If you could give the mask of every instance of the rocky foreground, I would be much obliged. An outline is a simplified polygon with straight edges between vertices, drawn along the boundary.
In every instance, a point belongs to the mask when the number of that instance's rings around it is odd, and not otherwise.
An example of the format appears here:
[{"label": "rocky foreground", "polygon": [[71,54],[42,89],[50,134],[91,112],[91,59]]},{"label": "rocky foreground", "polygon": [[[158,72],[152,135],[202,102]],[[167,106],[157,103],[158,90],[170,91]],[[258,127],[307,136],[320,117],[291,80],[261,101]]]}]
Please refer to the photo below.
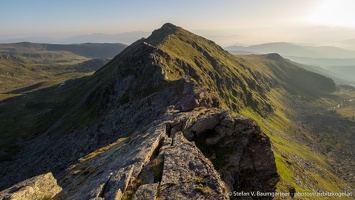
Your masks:
[{"label": "rocky foreground", "polygon": [[151,199],[158,197],[162,199],[229,199],[228,191],[274,191],[278,178],[273,154],[271,150],[269,139],[262,133],[257,125],[253,120],[242,117],[234,117],[225,110],[199,108],[189,112],[179,112],[175,110],[171,110],[161,119],[156,120],[141,130],[136,131],[128,138],[121,138],[116,142],[104,148],[80,158],[77,163],[69,167],[63,176],[57,180],[50,174],[41,175],[16,185],[0,193],[1,199],[42,199],[47,196],[59,199]]}]

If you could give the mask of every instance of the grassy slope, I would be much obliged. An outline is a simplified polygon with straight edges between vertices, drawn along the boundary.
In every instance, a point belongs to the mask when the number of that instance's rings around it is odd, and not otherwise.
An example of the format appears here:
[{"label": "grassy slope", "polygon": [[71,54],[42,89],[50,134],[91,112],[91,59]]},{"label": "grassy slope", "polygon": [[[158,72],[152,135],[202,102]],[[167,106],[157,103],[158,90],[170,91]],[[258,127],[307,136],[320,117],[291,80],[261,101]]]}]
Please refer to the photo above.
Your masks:
[{"label": "grassy slope", "polygon": [[[308,145],[310,144],[317,145],[323,145],[316,143],[316,139],[311,132],[303,131],[290,116],[298,114],[292,108],[290,104],[295,103],[297,98],[307,99],[305,101],[315,106],[324,105],[324,101],[328,101],[332,102],[337,98],[343,98],[345,95],[333,93],[335,95],[322,95],[317,97],[313,95],[309,96],[304,94],[298,95],[291,94],[282,88],[275,88],[267,93],[268,98],[273,106],[275,111],[272,115],[265,117],[261,116],[253,110],[248,107],[240,111],[235,112],[236,115],[240,114],[254,119],[258,122],[262,129],[271,139],[276,160],[278,171],[281,177],[281,180],[278,186],[278,191],[287,192],[290,188],[294,188],[300,192],[309,192],[319,190],[333,192],[341,192],[346,191],[346,186],[343,180],[338,177],[333,171],[335,164],[332,158],[318,152],[316,147]],[[240,56],[238,57],[249,61],[249,66],[255,70],[262,71],[263,74],[270,72],[270,65],[267,65],[268,60],[260,59],[260,56]],[[302,139],[309,140],[305,144]],[[315,197],[307,197],[310,199],[318,199]],[[319,199],[324,199],[324,197],[319,197]]]},{"label": "grassy slope", "polygon": [[[332,108],[345,117],[352,120],[355,120],[355,91],[347,89],[340,89],[338,92],[338,93],[341,98],[340,98],[336,101],[328,102],[330,103],[328,107]],[[339,108],[338,106],[339,104]]]},{"label": "grassy slope", "polygon": [[[166,34],[159,34],[160,38],[150,38],[147,42],[157,46],[168,54],[168,58],[161,61],[168,79],[175,80],[181,78],[193,78],[201,87],[206,86],[220,96],[224,107],[234,110],[235,114],[241,114],[253,118],[258,121],[263,130],[271,139],[276,159],[278,170],[281,176],[281,181],[278,186],[278,191],[287,192],[291,187],[303,192],[312,191],[320,191],[341,192],[345,186],[344,182],[332,172],[331,158],[327,158],[297,138],[306,137],[310,141],[314,140],[311,134],[306,132],[299,134],[299,127],[288,117],[294,113],[287,103],[292,102],[292,98],[297,97],[303,98],[309,101],[314,101],[336,89],[332,80],[300,68],[286,61],[276,54],[256,56],[245,56],[233,57],[221,49],[212,42],[199,37],[178,28],[177,30],[165,30]],[[187,68],[179,67],[179,63]],[[186,77],[188,70],[190,77]],[[155,42],[163,40],[163,42]]]},{"label": "grassy slope", "polygon": [[[234,114],[239,115],[239,114],[253,118],[258,122],[262,129],[270,138],[272,143],[277,165],[278,171],[281,177],[281,180],[278,185],[278,191],[283,192],[287,192],[290,188],[294,188],[299,192],[323,191],[336,192],[343,192],[346,187],[344,181],[339,178],[332,170],[335,164],[332,158],[318,152],[316,148],[312,148],[308,145],[299,140],[304,137],[312,143],[315,141],[311,134],[306,132],[300,133],[299,128],[293,121],[289,119],[285,113],[286,112],[293,112],[279,102],[275,114],[266,118],[260,116],[252,110],[247,108]],[[279,98],[283,98],[284,95],[278,91],[274,91],[273,94],[268,94],[276,99]],[[314,199],[314,197],[309,197],[309,199]]]},{"label": "grassy slope", "polygon": [[86,80],[88,75],[92,75],[95,71],[106,63],[108,59],[91,59],[68,52],[60,51],[40,51],[36,48],[31,48],[21,49],[16,49],[19,54],[9,55],[0,55],[0,127],[1,133],[0,148],[0,160],[7,160],[21,148],[20,144],[23,139],[43,132],[60,116],[61,112],[56,112],[67,103],[66,99],[69,99],[78,92],[75,88]]},{"label": "grassy slope", "polygon": [[[21,148],[22,141],[42,133],[55,124],[61,124],[58,128],[63,133],[88,124],[96,119],[100,97],[94,96],[90,103],[82,102],[88,93],[94,94],[100,90],[111,76],[117,64],[141,42],[136,42],[113,59],[106,64],[107,59],[91,59],[68,52],[56,51],[51,51],[50,54],[58,54],[58,56],[49,57],[43,50],[39,51],[42,46],[41,44],[32,44],[28,47],[16,48],[20,55],[0,55],[0,78],[2,89],[0,96],[0,161],[5,160],[10,160]],[[25,52],[30,52],[32,56],[27,56],[21,55]],[[97,75],[92,76],[95,70]],[[96,70],[102,68],[102,70]]]},{"label": "grassy slope", "polygon": [[[164,72],[169,80],[176,80],[182,78],[188,79],[193,79],[202,90],[209,90],[213,93],[219,96],[221,102],[224,108],[233,109],[239,109],[246,104],[251,105],[254,109],[263,114],[266,114],[271,110],[265,102],[261,92],[270,87],[268,83],[254,79],[255,74],[244,66],[243,66],[231,55],[218,46],[213,42],[178,28],[177,30],[158,30],[161,31],[166,31],[165,36],[161,33],[165,38],[148,38],[147,42],[157,46],[169,55],[169,58],[161,60]],[[164,40],[160,43],[156,43],[155,40],[159,41]],[[173,33],[171,35],[169,31]]]},{"label": "grassy slope", "polygon": [[17,94],[16,90],[29,86],[41,83],[38,87],[33,87],[33,89],[47,87],[51,85],[60,83],[66,80],[80,77],[83,74],[76,73],[75,66],[76,65],[90,59],[67,52],[60,52],[50,53],[54,57],[50,57],[42,52],[38,53],[38,57],[30,57],[19,55],[8,55],[0,56],[0,76],[2,84],[0,90],[2,94],[0,97],[2,100],[6,98],[7,94]]},{"label": "grassy slope", "polygon": [[[95,71],[107,61],[102,58],[110,58],[122,51],[126,46],[122,44],[98,44],[92,43],[67,45],[45,44],[22,42],[23,43],[5,44],[0,44],[0,101],[16,95],[19,89],[24,88],[28,92],[32,90],[48,87],[55,84],[58,84],[66,80],[82,77],[84,75],[88,75],[91,73],[83,73],[86,72],[91,72]],[[100,57],[90,62],[91,58]],[[26,88],[25,87],[32,86],[32,87]]]}]

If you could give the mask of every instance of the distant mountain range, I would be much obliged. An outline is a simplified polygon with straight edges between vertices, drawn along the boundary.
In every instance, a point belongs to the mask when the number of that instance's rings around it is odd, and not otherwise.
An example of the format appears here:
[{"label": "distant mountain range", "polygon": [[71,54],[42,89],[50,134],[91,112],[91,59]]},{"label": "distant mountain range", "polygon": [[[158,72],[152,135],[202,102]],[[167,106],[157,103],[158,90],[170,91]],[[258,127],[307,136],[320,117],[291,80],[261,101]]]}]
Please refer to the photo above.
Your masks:
[{"label": "distant mountain range", "polygon": [[355,58],[355,51],[348,50],[336,47],[328,46],[313,47],[311,46],[302,46],[284,42],[278,42],[274,43],[268,43],[250,46],[246,47],[242,46],[231,46],[224,48],[232,53],[248,52],[246,53],[260,53],[264,54],[271,53],[278,53],[283,56],[287,57],[290,56],[298,57],[319,58]]},{"label": "distant mountain range", "polygon": [[355,65],[351,66],[334,66],[326,67],[326,71],[327,70],[333,73],[339,77],[341,77],[347,80],[353,80],[353,85],[355,82],[355,77],[354,79],[355,71]]},{"label": "distant mountain range", "polygon": [[287,58],[299,63],[304,63],[309,65],[320,66],[325,68],[333,66],[350,66],[355,65],[355,58],[342,58],[344,59],[338,58],[316,58],[304,57],[290,56],[286,56]]},{"label": "distant mountain range", "polygon": [[33,54],[31,55],[37,54],[42,51],[66,51],[82,56],[90,58],[112,58],[128,46],[121,43],[94,43],[72,44],[65,45],[63,44],[53,44],[39,43],[19,42],[21,43],[4,44],[0,44],[0,55],[22,54],[26,54],[28,57],[28,54]]},{"label": "distant mountain range", "polygon": [[355,46],[355,38],[347,40],[346,41],[345,39],[344,44],[346,44],[350,45]]},{"label": "distant mountain range", "polygon": [[147,32],[135,31],[137,32],[129,32],[114,34],[110,34],[98,33],[78,35],[66,38],[61,39],[41,36],[27,37],[20,38],[0,39],[0,43],[13,43],[24,42],[41,43],[64,44],[68,44],[91,43],[119,43],[130,44],[138,39],[143,38],[141,37],[146,37],[150,34]]},{"label": "distant mountain range", "polygon": [[[242,46],[231,46],[224,48],[233,54],[257,54],[278,53],[286,58],[298,63],[302,64],[302,67],[314,72],[318,73],[322,72],[323,75],[333,78],[337,84],[355,84],[355,51],[343,49],[342,48],[326,46],[315,47],[309,46],[303,46],[289,43],[281,42],[277,42],[275,43],[268,43],[250,46],[246,47]],[[355,43],[355,39],[347,41],[350,44]]]},{"label": "distant mountain range", "polygon": [[355,71],[355,65],[354,67],[350,66],[338,67],[332,67],[324,68],[317,66],[308,65],[294,62],[294,64],[295,64],[310,71],[326,76],[334,80],[334,82],[340,85],[354,85],[355,83],[355,81],[350,81],[354,79],[351,78],[352,74],[355,74],[354,69]]}]

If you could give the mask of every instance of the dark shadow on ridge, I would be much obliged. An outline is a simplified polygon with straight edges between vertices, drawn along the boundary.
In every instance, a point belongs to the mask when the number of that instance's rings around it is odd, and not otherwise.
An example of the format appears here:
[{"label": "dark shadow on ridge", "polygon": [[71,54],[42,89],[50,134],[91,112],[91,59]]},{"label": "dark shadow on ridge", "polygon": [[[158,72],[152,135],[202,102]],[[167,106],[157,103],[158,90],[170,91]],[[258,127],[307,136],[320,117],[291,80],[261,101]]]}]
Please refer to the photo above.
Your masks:
[{"label": "dark shadow on ridge", "polygon": [[40,82],[29,86],[14,90],[4,93],[5,94],[16,94],[25,93],[29,91],[34,90],[44,85],[44,82]]}]

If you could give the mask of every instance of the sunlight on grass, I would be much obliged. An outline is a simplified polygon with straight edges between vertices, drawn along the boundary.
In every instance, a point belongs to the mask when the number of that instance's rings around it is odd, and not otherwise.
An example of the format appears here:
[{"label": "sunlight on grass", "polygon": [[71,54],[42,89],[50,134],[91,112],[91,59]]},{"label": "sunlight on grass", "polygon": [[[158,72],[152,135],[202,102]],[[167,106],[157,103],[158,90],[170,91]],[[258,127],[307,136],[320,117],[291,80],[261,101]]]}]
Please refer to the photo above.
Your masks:
[{"label": "sunlight on grass", "polygon": [[128,138],[119,138],[118,140],[110,144],[95,151],[90,153],[90,154],[87,155],[80,159],[81,164],[82,163],[94,158],[107,151],[114,147],[120,143],[126,140]]},{"label": "sunlight on grass", "polygon": [[[269,136],[272,144],[275,157],[276,164],[281,180],[277,186],[278,190],[284,192],[293,187],[299,192],[309,192],[313,190],[306,185],[313,185],[325,191],[341,192],[342,182],[338,177],[331,172],[329,164],[327,164],[333,161],[314,152],[308,147],[299,143],[297,139],[296,131],[292,131],[298,129],[296,125],[291,122],[287,117],[286,113],[289,112],[279,99],[282,93],[275,91],[268,93],[270,101],[273,103],[275,110],[274,114],[266,118],[264,118],[250,108],[246,108],[235,114],[250,117],[257,121],[264,133]],[[313,163],[311,167],[306,165],[306,163]],[[311,139],[313,137],[307,136]]]}]

